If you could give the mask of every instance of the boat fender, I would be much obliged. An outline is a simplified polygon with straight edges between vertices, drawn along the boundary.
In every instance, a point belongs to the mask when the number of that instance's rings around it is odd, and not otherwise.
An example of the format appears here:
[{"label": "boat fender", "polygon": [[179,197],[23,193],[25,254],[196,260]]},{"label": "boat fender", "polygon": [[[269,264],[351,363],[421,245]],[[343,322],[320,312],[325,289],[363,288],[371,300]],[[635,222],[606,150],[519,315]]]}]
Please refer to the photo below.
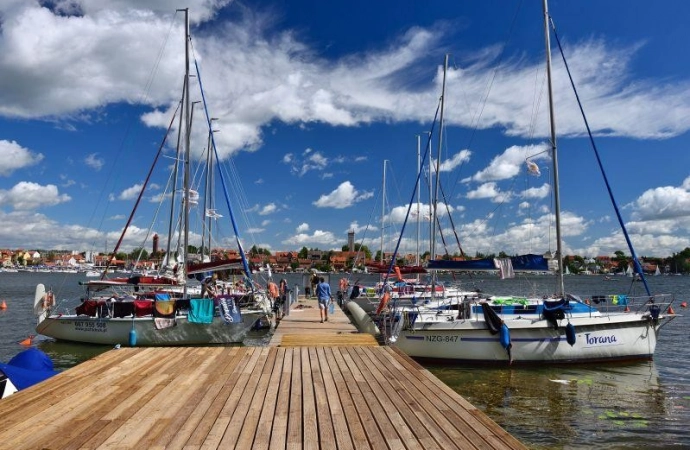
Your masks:
[{"label": "boat fender", "polygon": [[507,325],[503,323],[500,329],[500,342],[502,346],[506,349],[508,357],[509,364],[512,364],[512,351],[511,353],[512,345],[510,335],[510,331]]},{"label": "boat fender", "polygon": [[346,308],[354,320],[360,332],[365,333],[371,334],[375,336],[380,334],[379,328],[375,324],[372,319],[356,302],[346,302]]},{"label": "boat fender", "polygon": [[500,341],[501,345],[506,349],[510,349],[509,348],[511,345],[510,331],[506,324],[505,323],[501,325],[500,332]]},{"label": "boat fender", "polygon": [[137,334],[135,329],[133,328],[132,328],[129,333],[129,346],[131,347],[135,347],[137,342]]},{"label": "boat fender", "polygon": [[46,293],[45,285],[41,284],[37,284],[35,292],[34,305],[34,314],[37,316],[43,313],[44,310],[43,305],[43,299]]},{"label": "boat fender", "polygon": [[571,346],[573,346],[576,342],[576,336],[575,327],[569,322],[566,326],[566,337],[567,343]]}]

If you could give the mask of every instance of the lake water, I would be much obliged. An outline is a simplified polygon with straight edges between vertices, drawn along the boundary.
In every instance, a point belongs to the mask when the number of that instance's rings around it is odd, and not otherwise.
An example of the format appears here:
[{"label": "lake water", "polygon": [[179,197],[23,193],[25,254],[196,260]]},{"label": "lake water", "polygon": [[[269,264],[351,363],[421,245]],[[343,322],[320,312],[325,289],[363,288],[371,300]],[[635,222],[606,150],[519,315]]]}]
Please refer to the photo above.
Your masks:
[{"label": "lake water", "polygon": [[[434,374],[530,448],[539,449],[644,449],[690,448],[690,337],[687,318],[679,317],[662,329],[654,361],[631,364],[527,367],[425,366]],[[82,291],[77,282],[86,279],[82,274],[20,273],[0,273],[0,302],[5,301],[9,308],[0,311],[0,361],[5,362],[24,348],[18,343],[34,332],[35,321],[32,310],[35,285],[40,282],[53,289],[57,300],[74,299],[60,308],[75,306]],[[495,294],[547,295],[555,291],[555,276],[540,276],[502,280],[493,277],[469,278],[464,275],[461,279],[467,288],[476,287]],[[642,283],[633,283],[625,277],[614,277],[614,281],[606,281],[600,276],[570,276],[565,278],[567,291],[584,296],[616,294],[633,294],[631,287],[641,295]],[[109,347],[62,343],[38,337],[33,344],[46,352],[53,360],[57,369],[64,370],[110,349]],[[678,315],[688,312],[679,305],[690,297],[690,276],[661,276],[648,278],[653,293],[672,293],[678,298],[674,306]],[[305,286],[302,275],[288,274],[286,278],[291,286]],[[335,293],[340,276],[330,275],[330,281]],[[374,281],[374,276],[360,275],[362,281]]]}]

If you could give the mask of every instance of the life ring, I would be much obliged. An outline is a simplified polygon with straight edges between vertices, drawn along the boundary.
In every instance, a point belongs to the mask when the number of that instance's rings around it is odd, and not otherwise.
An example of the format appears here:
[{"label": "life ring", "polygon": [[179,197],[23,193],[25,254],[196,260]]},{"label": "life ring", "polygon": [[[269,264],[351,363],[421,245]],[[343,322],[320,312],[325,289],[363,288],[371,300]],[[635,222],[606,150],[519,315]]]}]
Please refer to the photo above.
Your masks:
[{"label": "life ring", "polygon": [[53,306],[54,306],[54,297],[52,291],[49,291],[44,295],[42,300],[44,309],[48,309]]}]

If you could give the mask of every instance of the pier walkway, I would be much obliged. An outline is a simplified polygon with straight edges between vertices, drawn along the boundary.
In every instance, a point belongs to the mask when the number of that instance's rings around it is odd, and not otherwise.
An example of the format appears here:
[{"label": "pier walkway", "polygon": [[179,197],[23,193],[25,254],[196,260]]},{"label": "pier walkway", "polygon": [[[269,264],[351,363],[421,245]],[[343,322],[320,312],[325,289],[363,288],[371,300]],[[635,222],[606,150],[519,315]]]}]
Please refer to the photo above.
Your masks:
[{"label": "pier walkway", "polygon": [[[349,339],[362,339],[339,308],[327,323],[319,323],[315,301],[298,302],[278,326],[280,339],[265,347],[220,347],[124,348],[108,351],[52,378],[0,401],[0,447],[11,449],[289,449],[294,448],[317,449],[524,449],[522,444],[416,362],[392,348],[367,343],[345,342]],[[300,336],[310,336],[306,344]]]}]

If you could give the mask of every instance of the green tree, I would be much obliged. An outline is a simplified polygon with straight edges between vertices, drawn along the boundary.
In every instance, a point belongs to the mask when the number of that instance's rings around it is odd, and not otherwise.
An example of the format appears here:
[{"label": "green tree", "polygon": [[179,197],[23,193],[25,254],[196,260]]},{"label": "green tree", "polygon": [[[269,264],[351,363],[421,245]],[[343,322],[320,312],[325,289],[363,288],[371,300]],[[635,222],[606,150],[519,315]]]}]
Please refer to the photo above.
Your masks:
[{"label": "green tree", "polygon": [[306,248],[308,247],[302,247],[298,254],[298,258],[302,259],[306,259],[308,256],[309,250]]},{"label": "green tree", "polygon": [[148,254],[147,250],[139,247],[137,248],[136,248],[130,253],[129,257],[134,260],[144,260],[148,259]]}]

